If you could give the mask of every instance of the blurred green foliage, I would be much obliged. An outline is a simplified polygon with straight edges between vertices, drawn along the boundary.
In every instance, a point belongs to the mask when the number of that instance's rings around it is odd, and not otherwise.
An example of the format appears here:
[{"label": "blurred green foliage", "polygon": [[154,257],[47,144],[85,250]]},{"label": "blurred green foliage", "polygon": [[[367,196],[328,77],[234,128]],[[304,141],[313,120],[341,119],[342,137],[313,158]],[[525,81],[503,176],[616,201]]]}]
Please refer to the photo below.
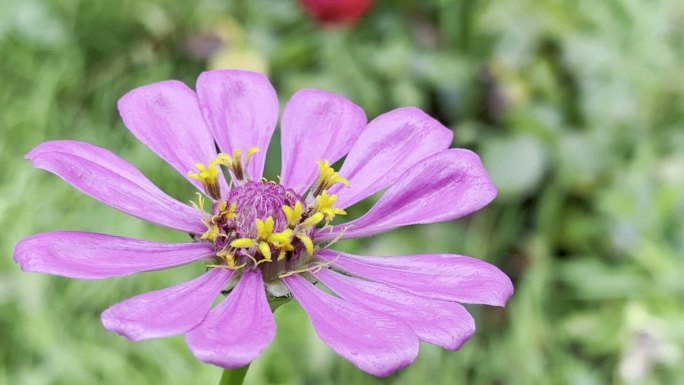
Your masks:
[{"label": "blurred green foliage", "polygon": [[[173,78],[192,84],[216,50],[215,26],[232,22],[224,50],[244,50],[267,63],[283,103],[298,88],[322,88],[345,94],[364,108],[370,118],[397,106],[418,105],[455,130],[455,146],[478,150],[500,189],[500,197],[487,209],[459,222],[409,228],[371,239],[346,243],[345,249],[372,255],[447,252],[476,256],[501,266],[514,280],[517,290],[507,310],[472,306],[479,332],[461,351],[453,354],[425,344],[415,365],[383,381],[363,374],[335,355],[317,339],[300,307],[292,302],[277,311],[279,330],[276,342],[249,370],[247,384],[621,384],[684,384],[684,80],[684,3],[680,0],[488,0],[378,1],[371,12],[354,28],[321,28],[301,11],[294,0],[131,0],[109,1],[51,0],[4,0],[0,4],[0,252],[0,384],[217,384],[221,370],[197,362],[184,346],[182,337],[134,343],[107,332],[99,324],[99,312],[109,305],[137,293],[171,285],[197,274],[201,265],[105,281],[87,282],[21,273],[10,257],[15,243],[29,234],[56,229],[88,230],[165,241],[185,241],[185,237],[140,222],[85,197],[55,177],[31,168],[22,156],[41,141],[64,138],[84,140],[114,150],[133,163],[170,194],[185,201],[193,196],[190,186],[128,134],[116,114],[116,100],[127,91],[144,83]],[[278,151],[271,149],[270,176],[278,172]]]}]

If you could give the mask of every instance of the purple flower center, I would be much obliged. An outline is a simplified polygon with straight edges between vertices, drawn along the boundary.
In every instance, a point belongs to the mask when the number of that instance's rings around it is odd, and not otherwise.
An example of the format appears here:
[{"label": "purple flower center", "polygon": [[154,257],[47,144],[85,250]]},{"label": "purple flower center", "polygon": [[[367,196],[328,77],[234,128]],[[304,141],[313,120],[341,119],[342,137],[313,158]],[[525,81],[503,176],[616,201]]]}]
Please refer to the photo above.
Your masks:
[{"label": "purple flower center", "polygon": [[[237,216],[234,221],[236,231],[238,238],[253,238],[257,236],[256,219],[266,221],[270,216],[274,221],[274,232],[280,232],[286,229],[288,221],[282,207],[285,206],[294,206],[297,201],[304,203],[299,195],[281,185],[271,182],[261,182],[249,181],[243,185],[233,189],[228,198],[228,204],[236,204],[236,212]],[[215,211],[217,204],[214,204]]]}]

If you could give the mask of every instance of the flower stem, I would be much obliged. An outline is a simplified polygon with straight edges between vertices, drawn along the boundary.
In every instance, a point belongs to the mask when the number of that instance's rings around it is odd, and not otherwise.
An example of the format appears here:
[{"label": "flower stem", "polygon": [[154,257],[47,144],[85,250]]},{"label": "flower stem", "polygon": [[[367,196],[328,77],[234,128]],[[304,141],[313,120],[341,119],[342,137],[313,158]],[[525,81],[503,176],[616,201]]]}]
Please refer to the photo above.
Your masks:
[{"label": "flower stem", "polygon": [[[236,369],[224,369],[219,385],[242,385],[245,377],[249,368],[250,364],[248,364],[243,367]],[[269,300],[269,305],[272,312],[275,312],[277,308],[286,303],[289,302],[290,299],[286,297],[270,297]]]},{"label": "flower stem", "polygon": [[249,364],[245,366],[237,369],[225,369],[221,378],[219,385],[242,385],[244,379],[246,375],[248,369],[250,365]]}]

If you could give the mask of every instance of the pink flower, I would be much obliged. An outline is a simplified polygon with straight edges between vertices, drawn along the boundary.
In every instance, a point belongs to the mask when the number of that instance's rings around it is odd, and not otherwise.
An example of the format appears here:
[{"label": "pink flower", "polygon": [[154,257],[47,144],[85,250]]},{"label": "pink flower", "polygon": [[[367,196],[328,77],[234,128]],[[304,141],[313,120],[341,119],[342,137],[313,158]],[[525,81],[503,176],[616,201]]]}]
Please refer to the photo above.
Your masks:
[{"label": "pink flower", "polygon": [[353,25],[365,14],[369,11],[373,4],[372,0],[300,0],[300,5],[314,18],[320,23],[324,25]]},{"label": "pink flower", "polygon": [[[179,285],[137,296],[110,307],[101,314],[104,327],[133,341],[184,334],[191,352],[202,361],[226,368],[242,367],[258,357],[274,339],[275,325],[267,297],[292,295],[307,312],[318,335],[333,350],[365,372],[384,377],[408,365],[416,358],[421,340],[455,351],[476,331],[473,319],[460,302],[504,306],[514,289],[509,278],[493,265],[465,256],[441,254],[389,257],[356,256],[327,248],[337,240],[365,237],[408,225],[452,220],[479,210],[493,199],[497,192],[477,155],[465,149],[448,149],[453,133],[417,108],[400,108],[379,116],[368,124],[363,110],[345,98],[320,90],[299,90],[285,106],[281,122],[282,166],[279,183],[262,180],[265,152],[278,119],[279,103],[270,81],[261,74],[238,71],[210,71],[199,76],[195,92],[179,81],[164,81],[133,90],[118,102],[124,123],[137,138],[188,179],[200,192],[195,208],[179,202],[159,190],[132,165],[105,149],[79,141],[53,141],[40,144],[26,156],[35,166],[54,173],[84,193],[132,216],[192,235],[192,243],[166,244],[95,233],[68,231],[43,232],[20,241],[13,256],[23,270],[82,279],[101,279],[207,261],[207,273]],[[377,192],[387,189],[382,197],[364,216],[342,225],[329,225],[335,216],[345,215],[344,209]],[[212,302],[226,289],[231,292],[212,310]],[[328,166],[347,155],[339,173]],[[321,282],[336,295],[323,292],[313,282]]]}]

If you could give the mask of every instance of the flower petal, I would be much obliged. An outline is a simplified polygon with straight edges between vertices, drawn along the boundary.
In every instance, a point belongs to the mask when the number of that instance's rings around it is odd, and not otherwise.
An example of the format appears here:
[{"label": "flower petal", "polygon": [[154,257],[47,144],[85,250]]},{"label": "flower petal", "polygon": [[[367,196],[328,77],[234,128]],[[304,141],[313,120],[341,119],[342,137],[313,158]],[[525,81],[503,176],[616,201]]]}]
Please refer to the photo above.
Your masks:
[{"label": "flower petal", "polygon": [[339,185],[333,187],[330,192],[338,195],[336,206],[344,209],[392,184],[408,169],[419,161],[430,155],[447,149],[451,143],[454,133],[436,120],[417,108],[410,107],[396,109],[379,116],[370,122],[357,139],[349,152],[339,173],[350,181],[350,188]]},{"label": "flower petal", "polygon": [[14,258],[23,271],[44,273],[72,278],[87,279],[101,279],[132,274],[140,272],[165,269],[185,264],[206,258],[215,254],[214,250],[209,244],[197,243],[168,244],[95,233],[70,231],[56,231],[38,234],[24,239],[15,246]]},{"label": "flower petal", "polygon": [[280,176],[282,184],[301,194],[309,187],[315,178],[318,170],[317,164],[318,160],[327,160],[331,164],[342,158],[349,150],[356,139],[365,127],[367,120],[364,112],[360,107],[343,97],[327,92],[319,90],[306,89],[296,93],[285,106],[281,124],[282,168]]},{"label": "flower petal", "polygon": [[334,261],[334,266],[360,277],[387,284],[416,295],[441,300],[490,305],[503,307],[513,293],[513,286],[511,280],[495,266],[484,261],[469,257],[449,254],[431,254],[407,256],[381,257],[358,256],[331,250],[320,250],[316,256],[325,261]]},{"label": "flower petal", "polygon": [[410,294],[385,284],[350,277],[336,273],[329,269],[324,269],[314,274],[319,280],[345,300],[390,315],[403,321],[410,326],[420,339],[450,350],[457,350],[475,333],[475,321],[463,306],[457,303],[429,299]]},{"label": "flower petal", "polygon": [[[118,102],[119,111],[124,123],[134,136],[172,166],[192,183],[201,191],[204,191],[200,182],[187,176],[189,172],[194,171],[196,163],[209,164],[217,155],[213,138],[200,110],[195,92],[181,82],[173,80],[155,83],[137,88],[124,95]],[[227,185],[223,181],[223,188],[227,190]]]},{"label": "flower petal", "polygon": [[363,216],[351,222],[320,231],[316,237],[316,241],[328,241],[343,235],[343,239],[365,237],[407,225],[431,223],[455,219],[467,215],[480,209],[492,201],[496,195],[496,189],[477,155],[469,150],[459,149],[449,149],[433,155],[410,167],[385,193],[376,205]]},{"label": "flower petal", "polygon": [[225,269],[213,269],[208,272],[192,280],[176,286],[139,295],[112,306],[102,313],[101,320],[105,328],[129,339],[135,341],[153,338],[166,337],[184,333],[193,328],[201,322],[209,311],[214,300],[228,283],[232,275],[232,271]]},{"label": "flower petal", "polygon": [[44,169],[55,174],[82,192],[108,205],[140,219],[182,231],[200,234],[206,230],[201,221],[201,216],[198,211],[173,199],[160,190],[132,165],[107,150],[87,143],[75,141],[49,141],[38,146],[25,157],[33,162],[34,167]]},{"label": "flower petal", "polygon": [[275,321],[266,298],[263,279],[259,270],[253,270],[244,272],[237,285],[224,301],[209,313],[203,322],[186,334],[186,342],[194,355],[202,361],[226,368],[238,368],[248,364],[259,356],[271,343],[275,335]]},{"label": "flower petal", "polygon": [[258,147],[261,151],[253,156],[248,171],[254,180],[258,180],[262,177],[265,159],[271,137],[277,122],[279,110],[279,105],[276,93],[267,77],[259,73],[235,70],[216,70],[202,73],[198,78],[196,87],[201,110],[222,152],[232,155],[235,150],[240,149],[244,152],[253,147]]},{"label": "flower petal", "polygon": [[296,274],[283,279],[284,282],[310,317],[312,324],[318,335],[329,347],[360,369],[375,376],[387,376],[411,364],[418,355],[419,340],[408,325],[392,317],[335,297],[318,289],[305,279]]}]

